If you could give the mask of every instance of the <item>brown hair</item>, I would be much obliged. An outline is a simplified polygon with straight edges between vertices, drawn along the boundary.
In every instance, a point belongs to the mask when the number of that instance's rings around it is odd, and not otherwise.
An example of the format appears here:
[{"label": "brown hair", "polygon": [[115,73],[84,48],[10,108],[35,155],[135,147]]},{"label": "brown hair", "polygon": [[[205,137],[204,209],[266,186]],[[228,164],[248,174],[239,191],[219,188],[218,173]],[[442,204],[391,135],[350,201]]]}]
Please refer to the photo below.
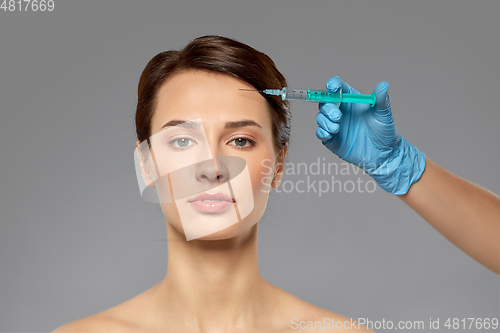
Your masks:
[{"label": "brown hair", "polygon": [[[245,44],[230,38],[212,35],[195,38],[180,51],[175,50],[160,52],[149,61],[141,75],[138,87],[138,100],[135,119],[136,129],[138,140],[142,142],[151,136],[151,120],[157,103],[156,98],[157,92],[163,83],[170,77],[184,70],[201,70],[225,74],[245,82],[260,90],[271,88],[280,89],[287,86],[285,78],[278,70],[270,57]],[[275,150],[279,155],[283,154],[289,140],[291,121],[291,115],[288,101],[283,101],[281,97],[262,94],[275,112],[271,112],[272,128]]]}]

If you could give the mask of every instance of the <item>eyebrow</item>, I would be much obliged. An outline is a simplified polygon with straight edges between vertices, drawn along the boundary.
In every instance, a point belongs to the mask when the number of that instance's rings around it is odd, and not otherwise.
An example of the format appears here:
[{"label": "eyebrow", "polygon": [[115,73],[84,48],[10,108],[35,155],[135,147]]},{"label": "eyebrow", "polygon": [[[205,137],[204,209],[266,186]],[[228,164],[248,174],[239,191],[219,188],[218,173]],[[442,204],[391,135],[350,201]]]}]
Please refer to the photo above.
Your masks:
[{"label": "eyebrow", "polygon": [[[224,123],[226,129],[233,128],[238,128],[248,126],[255,126],[262,129],[262,126],[253,120],[249,119],[242,119],[244,120],[232,121],[227,121]],[[200,126],[200,122],[181,120],[170,120],[170,121],[163,125],[160,129],[160,130],[167,127],[174,126],[178,126],[186,128],[197,128]]]}]

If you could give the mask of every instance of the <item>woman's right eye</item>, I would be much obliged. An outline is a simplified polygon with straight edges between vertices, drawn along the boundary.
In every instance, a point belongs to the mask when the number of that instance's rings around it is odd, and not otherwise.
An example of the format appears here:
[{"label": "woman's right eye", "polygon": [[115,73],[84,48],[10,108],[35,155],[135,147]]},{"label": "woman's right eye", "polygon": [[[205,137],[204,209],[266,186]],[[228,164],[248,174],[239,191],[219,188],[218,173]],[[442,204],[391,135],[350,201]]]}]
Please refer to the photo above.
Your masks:
[{"label": "woman's right eye", "polygon": [[[186,138],[175,138],[177,139],[170,140],[168,143],[169,145],[175,149],[184,150],[182,149],[187,149],[187,147],[194,145],[194,141],[190,139]],[[192,144],[189,144],[189,142],[192,142]]]}]

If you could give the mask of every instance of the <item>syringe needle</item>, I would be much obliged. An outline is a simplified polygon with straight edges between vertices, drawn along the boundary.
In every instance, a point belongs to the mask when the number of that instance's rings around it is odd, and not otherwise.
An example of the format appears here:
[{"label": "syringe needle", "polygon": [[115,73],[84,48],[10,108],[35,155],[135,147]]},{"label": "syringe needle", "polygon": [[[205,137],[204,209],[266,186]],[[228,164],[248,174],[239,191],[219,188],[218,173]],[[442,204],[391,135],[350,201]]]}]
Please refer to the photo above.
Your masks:
[{"label": "syringe needle", "polygon": [[[237,90],[252,91],[256,91],[269,95],[277,96],[281,96],[284,94],[284,90],[274,89],[257,90],[249,89],[239,89]],[[282,98],[284,99],[283,96]],[[284,87],[283,89],[285,89]]]}]

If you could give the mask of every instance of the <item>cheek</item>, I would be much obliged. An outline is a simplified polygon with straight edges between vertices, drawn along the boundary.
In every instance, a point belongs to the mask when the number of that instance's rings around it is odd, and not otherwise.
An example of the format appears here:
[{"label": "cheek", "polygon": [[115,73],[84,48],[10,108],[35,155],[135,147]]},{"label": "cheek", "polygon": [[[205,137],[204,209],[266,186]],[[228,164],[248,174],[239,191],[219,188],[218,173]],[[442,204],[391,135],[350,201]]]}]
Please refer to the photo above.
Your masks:
[{"label": "cheek", "polygon": [[270,192],[272,179],[274,174],[274,155],[269,153],[269,156],[252,159],[249,162],[247,159],[247,163],[250,175],[254,196],[259,197]]}]

